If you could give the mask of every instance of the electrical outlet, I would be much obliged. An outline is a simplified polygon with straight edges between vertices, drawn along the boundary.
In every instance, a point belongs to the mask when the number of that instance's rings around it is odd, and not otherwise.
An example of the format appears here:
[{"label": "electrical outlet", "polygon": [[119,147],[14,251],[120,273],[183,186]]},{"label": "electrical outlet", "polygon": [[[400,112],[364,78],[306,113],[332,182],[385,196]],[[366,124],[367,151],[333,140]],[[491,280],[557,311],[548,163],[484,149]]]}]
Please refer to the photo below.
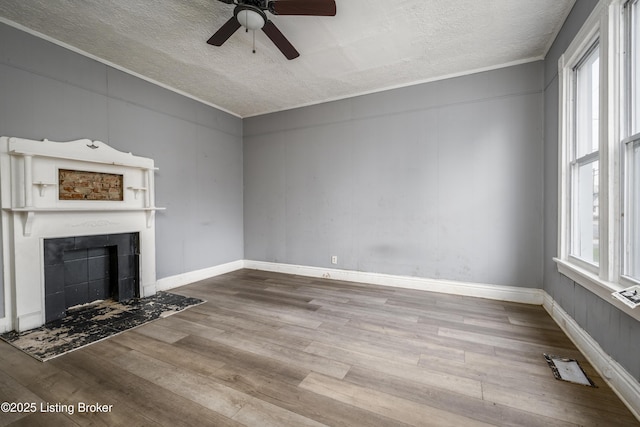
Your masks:
[{"label": "electrical outlet", "polygon": [[338,263],[338,259],[337,255],[333,255],[331,258],[331,264],[337,265],[336,264]]}]

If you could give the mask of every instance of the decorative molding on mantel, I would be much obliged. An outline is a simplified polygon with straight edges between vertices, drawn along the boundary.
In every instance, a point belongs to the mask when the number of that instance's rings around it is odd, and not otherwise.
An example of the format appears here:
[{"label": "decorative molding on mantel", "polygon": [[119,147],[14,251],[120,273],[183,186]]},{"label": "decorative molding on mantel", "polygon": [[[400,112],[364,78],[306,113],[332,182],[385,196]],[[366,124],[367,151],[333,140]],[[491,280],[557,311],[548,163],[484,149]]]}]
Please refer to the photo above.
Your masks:
[{"label": "decorative molding on mantel", "polygon": [[55,187],[58,185],[55,183],[50,183],[44,182],[38,181],[40,182],[33,182],[33,185],[37,187],[38,188],[40,197],[44,197],[46,189],[49,187]]},{"label": "decorative molding on mantel", "polygon": [[155,170],[154,163],[152,159],[135,156],[130,152],[121,152],[100,141],[94,141],[87,139],[65,142],[56,142],[52,145],[48,138],[41,141],[11,137],[9,140],[9,154],[18,156],[33,157],[45,157],[69,160],[76,160],[84,162],[89,162],[139,168],[144,169]]},{"label": "decorative molding on mantel", "polygon": [[111,226],[116,226],[120,225],[120,223],[108,220],[97,220],[95,221],[83,221],[78,223],[72,224],[71,223],[71,227],[75,228],[78,227],[86,227],[95,228]]}]

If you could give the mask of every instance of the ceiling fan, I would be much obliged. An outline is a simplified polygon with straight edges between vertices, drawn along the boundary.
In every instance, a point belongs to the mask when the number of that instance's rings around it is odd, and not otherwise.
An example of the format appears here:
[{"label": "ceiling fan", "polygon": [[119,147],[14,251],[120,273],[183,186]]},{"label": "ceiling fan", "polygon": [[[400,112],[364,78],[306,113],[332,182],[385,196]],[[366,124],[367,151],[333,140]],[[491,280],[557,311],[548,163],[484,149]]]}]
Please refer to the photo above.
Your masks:
[{"label": "ceiling fan", "polygon": [[218,0],[224,3],[236,5],[234,11],[234,16],[227,21],[206,43],[216,46],[221,46],[242,26],[248,31],[261,29],[272,41],[284,55],[289,60],[299,57],[299,53],[268,17],[266,12],[277,15],[336,16],[336,5],[335,0]]}]

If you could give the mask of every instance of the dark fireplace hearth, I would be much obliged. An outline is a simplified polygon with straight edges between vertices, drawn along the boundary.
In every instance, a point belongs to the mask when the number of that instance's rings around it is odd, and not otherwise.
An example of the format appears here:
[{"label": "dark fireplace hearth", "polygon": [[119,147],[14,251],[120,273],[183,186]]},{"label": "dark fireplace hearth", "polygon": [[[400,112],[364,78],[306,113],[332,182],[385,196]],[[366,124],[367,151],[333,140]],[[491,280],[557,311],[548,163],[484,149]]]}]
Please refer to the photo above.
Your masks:
[{"label": "dark fireplace hearth", "polygon": [[47,239],[44,240],[45,298],[45,321],[50,322],[64,317],[70,307],[86,304],[99,300],[112,299],[116,301],[126,301],[139,296],[139,233],[126,233],[116,234]]}]

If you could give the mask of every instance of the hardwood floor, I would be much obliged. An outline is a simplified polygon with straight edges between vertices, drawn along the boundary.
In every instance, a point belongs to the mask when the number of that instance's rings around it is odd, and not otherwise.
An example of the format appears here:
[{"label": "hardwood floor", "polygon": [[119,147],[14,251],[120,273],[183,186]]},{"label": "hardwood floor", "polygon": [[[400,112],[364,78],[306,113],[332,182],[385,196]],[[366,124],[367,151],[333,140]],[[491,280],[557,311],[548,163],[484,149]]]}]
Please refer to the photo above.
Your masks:
[{"label": "hardwood floor", "polygon": [[[640,424],[541,307],[456,296],[243,270],[172,290],[177,293],[207,299],[207,303],[41,364],[5,343],[0,343],[0,402],[29,402],[67,405],[76,411],[21,413],[0,413],[0,425],[25,426],[109,425],[136,426],[162,425],[179,426],[468,426],[492,425],[509,426],[631,426]],[[543,357],[544,352],[578,359],[597,389],[555,380]],[[113,405],[110,413],[78,412],[79,402]]]}]

